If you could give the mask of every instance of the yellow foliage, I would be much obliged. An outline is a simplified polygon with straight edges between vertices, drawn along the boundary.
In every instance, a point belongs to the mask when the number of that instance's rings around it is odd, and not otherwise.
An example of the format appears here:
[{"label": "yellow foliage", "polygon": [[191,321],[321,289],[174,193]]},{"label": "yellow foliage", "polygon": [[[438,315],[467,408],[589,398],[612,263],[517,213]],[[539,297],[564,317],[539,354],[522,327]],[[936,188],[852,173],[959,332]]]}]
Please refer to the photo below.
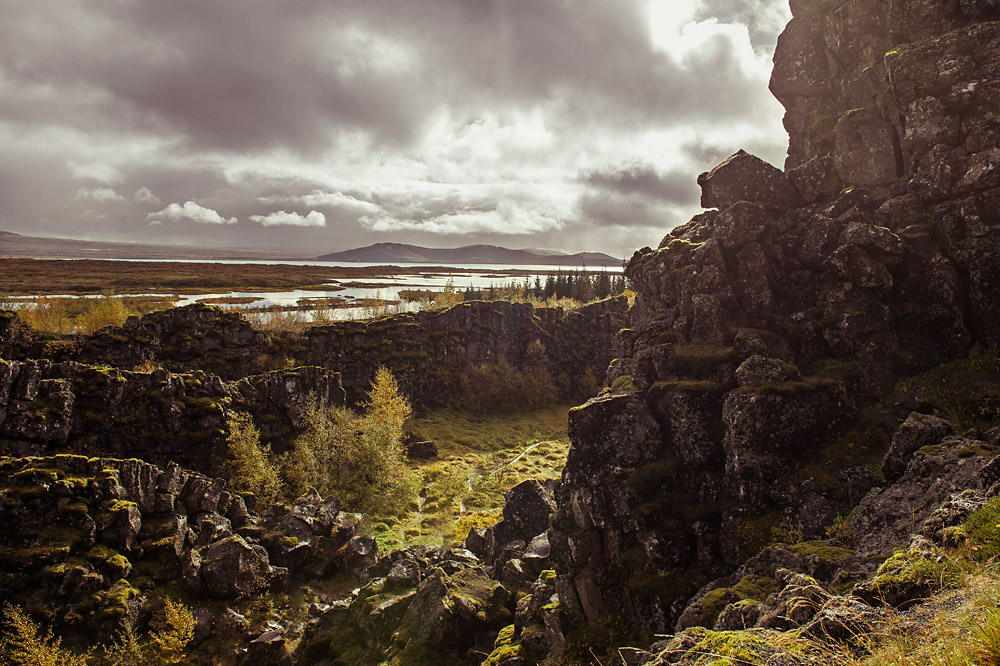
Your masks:
[{"label": "yellow foliage", "polygon": [[161,664],[177,664],[186,662],[185,649],[193,638],[196,624],[192,611],[182,603],[166,599],[163,619],[161,623],[162,629],[153,633],[151,638]]},{"label": "yellow foliage", "polygon": [[410,414],[409,402],[399,393],[399,387],[390,371],[379,367],[361,414],[339,407],[330,408],[319,405],[315,398],[310,398],[305,411],[306,431],[297,438],[286,460],[284,471],[289,491],[294,495],[311,488],[325,496],[337,495],[350,509],[370,511],[378,507],[403,506],[407,495],[412,494],[414,481],[405,463],[405,451],[402,443],[403,425]]},{"label": "yellow foliage", "polygon": [[269,446],[261,444],[259,431],[254,424],[249,414],[237,412],[230,415],[227,419],[229,434],[227,438],[229,449],[231,487],[238,492],[252,493],[264,507],[277,498],[281,488],[278,466],[274,463]]},{"label": "yellow foliage", "polygon": [[129,316],[136,313],[129,308],[121,297],[117,296],[110,290],[105,290],[100,298],[92,300],[89,305],[76,319],[77,330],[81,333],[89,335],[109,326],[121,326]]},{"label": "yellow foliage", "polygon": [[7,604],[4,608],[4,618],[5,630],[0,641],[0,655],[4,664],[12,666],[85,666],[90,652],[80,655],[74,653],[61,647],[61,638],[55,637],[50,627],[44,631],[35,623],[18,607]]}]

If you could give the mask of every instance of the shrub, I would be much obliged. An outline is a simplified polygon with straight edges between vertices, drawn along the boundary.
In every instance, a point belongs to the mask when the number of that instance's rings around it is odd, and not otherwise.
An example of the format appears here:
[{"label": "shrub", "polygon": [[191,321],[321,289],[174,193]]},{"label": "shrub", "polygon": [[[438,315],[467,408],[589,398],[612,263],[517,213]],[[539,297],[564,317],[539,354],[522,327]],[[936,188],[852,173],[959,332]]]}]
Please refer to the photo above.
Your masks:
[{"label": "shrub", "polygon": [[7,604],[4,608],[4,621],[6,628],[0,642],[0,653],[3,663],[15,666],[85,666],[90,653],[79,655],[61,647],[61,638],[55,637],[50,627],[44,631],[35,623],[18,607]]},{"label": "shrub", "polygon": [[72,323],[65,308],[53,299],[40,297],[32,304],[25,304],[18,311],[19,318],[28,328],[38,332],[48,332],[63,335],[72,333]]},{"label": "shrub", "polygon": [[76,319],[77,330],[81,333],[89,335],[109,326],[122,326],[128,317],[136,313],[128,307],[123,299],[110,290],[105,290],[99,299],[92,299],[88,306]]},{"label": "shrub", "polygon": [[174,664],[187,663],[186,647],[193,638],[196,624],[192,611],[181,602],[175,602],[167,598],[162,612],[153,623],[156,630],[150,633],[148,642],[141,642],[138,635],[130,627],[121,633],[118,640],[106,649],[104,662],[114,666],[144,666],[148,664],[160,664],[165,666]]},{"label": "shrub", "polygon": [[166,599],[163,616],[159,624],[159,630],[152,633],[151,638],[159,662],[163,664],[177,664],[186,662],[185,648],[193,638],[196,624],[192,611],[182,603]]},{"label": "shrub", "polygon": [[380,366],[364,403],[364,413],[358,414],[343,407],[323,408],[312,396],[308,401],[304,417],[308,427],[296,440],[285,464],[285,475],[289,490],[296,495],[312,487],[323,496],[337,495],[351,510],[370,512],[380,509],[405,506],[407,497],[414,491],[412,477],[405,463],[405,451],[402,441],[402,425],[411,413],[409,403],[399,392],[398,386],[390,371]]},{"label": "shrub", "polygon": [[227,442],[229,447],[230,469],[230,484],[234,490],[253,494],[265,507],[276,499],[281,489],[281,483],[278,466],[273,461],[269,447],[260,443],[260,434],[249,414],[237,412],[229,416],[227,420],[229,431]]}]

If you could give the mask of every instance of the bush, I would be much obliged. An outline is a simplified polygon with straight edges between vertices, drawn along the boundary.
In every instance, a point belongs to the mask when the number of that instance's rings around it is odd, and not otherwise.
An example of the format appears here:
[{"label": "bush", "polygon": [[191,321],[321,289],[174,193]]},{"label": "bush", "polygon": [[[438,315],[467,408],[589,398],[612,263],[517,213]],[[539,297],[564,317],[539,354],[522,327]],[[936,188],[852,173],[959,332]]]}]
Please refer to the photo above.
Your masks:
[{"label": "bush", "polygon": [[390,371],[380,366],[364,403],[364,413],[359,414],[342,407],[326,408],[310,397],[304,418],[307,424],[306,431],[296,439],[285,465],[285,475],[289,491],[295,496],[311,488],[325,496],[337,495],[350,510],[372,512],[380,509],[405,506],[407,499],[414,491],[412,476],[405,464],[405,450],[402,443],[403,425],[410,414],[409,402],[399,393],[398,386]]},{"label": "bush", "polygon": [[61,639],[54,636],[50,628],[44,631],[19,608],[8,604],[4,608],[4,623],[6,627],[0,642],[0,655],[3,663],[13,666],[85,666],[90,653],[78,655],[61,647]]},{"label": "bush", "polygon": [[264,507],[270,504],[277,498],[281,489],[281,483],[278,466],[273,461],[269,447],[260,443],[260,434],[249,415],[244,413],[234,413],[226,420],[229,428],[228,442],[230,463],[230,483],[232,488],[238,492],[253,494]]},{"label": "bush", "polygon": [[128,307],[123,299],[110,290],[105,290],[99,299],[93,299],[89,306],[76,318],[77,330],[81,333],[89,335],[109,326],[122,326],[128,317],[137,313]]}]

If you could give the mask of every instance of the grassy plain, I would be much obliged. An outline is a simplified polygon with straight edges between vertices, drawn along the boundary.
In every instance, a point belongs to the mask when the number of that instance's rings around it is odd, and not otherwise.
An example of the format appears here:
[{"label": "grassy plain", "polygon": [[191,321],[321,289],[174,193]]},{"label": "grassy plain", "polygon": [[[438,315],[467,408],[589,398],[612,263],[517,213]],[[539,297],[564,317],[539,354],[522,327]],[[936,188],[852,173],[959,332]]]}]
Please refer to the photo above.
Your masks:
[{"label": "grassy plain", "polygon": [[[231,290],[248,291],[271,291],[289,289],[332,289],[328,286],[331,281],[351,280],[420,273],[446,272],[450,274],[480,273],[482,269],[429,267],[417,269],[390,266],[372,267],[333,267],[278,264],[236,264],[181,262],[144,262],[93,260],[43,260],[11,258],[0,261],[0,292],[15,295],[50,294],[95,294],[110,289],[120,294],[133,293],[175,293],[181,291],[192,294]],[[510,278],[527,275],[526,271],[512,270],[505,276]]]}]

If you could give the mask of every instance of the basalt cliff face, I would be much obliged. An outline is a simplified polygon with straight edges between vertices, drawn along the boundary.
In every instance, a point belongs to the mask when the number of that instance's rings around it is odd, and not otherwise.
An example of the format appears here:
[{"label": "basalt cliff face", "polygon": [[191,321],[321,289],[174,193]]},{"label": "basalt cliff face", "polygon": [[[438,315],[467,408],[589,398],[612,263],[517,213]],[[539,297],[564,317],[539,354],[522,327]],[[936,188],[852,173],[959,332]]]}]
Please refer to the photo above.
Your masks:
[{"label": "basalt cliff face", "polygon": [[538,308],[522,303],[470,301],[436,312],[407,313],[368,321],[347,321],[307,328],[301,335],[269,335],[256,330],[238,314],[199,304],[132,318],[123,326],[105,329],[91,336],[70,336],[57,341],[32,339],[21,332],[12,313],[0,313],[0,356],[7,358],[44,358],[131,368],[147,360],[176,373],[203,371],[233,382],[285,363],[323,367],[340,374],[350,404],[362,400],[377,367],[382,364],[393,371],[410,400],[419,407],[433,407],[448,403],[455,391],[459,375],[470,365],[504,361],[517,369],[525,366],[531,343],[539,343],[562,398],[586,398],[576,390],[582,382],[602,379],[613,354],[613,340],[628,318],[626,298],[617,296],[567,312],[559,308]]},{"label": "basalt cliff face", "polygon": [[[571,446],[550,534],[559,600],[570,626],[614,616],[655,633],[707,621],[686,604],[697,588],[731,574],[785,531],[809,540],[821,537],[868,494],[867,511],[885,486],[928,455],[920,446],[893,445],[895,453],[881,465],[894,429],[912,411],[930,411],[943,405],[897,389],[899,381],[1000,342],[1000,113],[1000,15],[995,2],[855,1],[792,1],[793,18],[779,40],[770,89],[786,107],[790,147],[784,172],[742,151],[700,178],[706,212],[670,232],[655,250],[644,247],[630,260],[626,272],[639,294],[620,342],[624,352],[610,367],[610,389],[570,413]],[[990,486],[970,468],[988,459],[971,461],[964,482],[941,473],[937,493]],[[899,544],[888,538],[875,544],[860,534],[844,548],[886,553]],[[918,522],[931,510],[919,500],[906,504]],[[878,519],[854,516],[874,532]],[[972,452],[982,432],[959,446]]]}]

